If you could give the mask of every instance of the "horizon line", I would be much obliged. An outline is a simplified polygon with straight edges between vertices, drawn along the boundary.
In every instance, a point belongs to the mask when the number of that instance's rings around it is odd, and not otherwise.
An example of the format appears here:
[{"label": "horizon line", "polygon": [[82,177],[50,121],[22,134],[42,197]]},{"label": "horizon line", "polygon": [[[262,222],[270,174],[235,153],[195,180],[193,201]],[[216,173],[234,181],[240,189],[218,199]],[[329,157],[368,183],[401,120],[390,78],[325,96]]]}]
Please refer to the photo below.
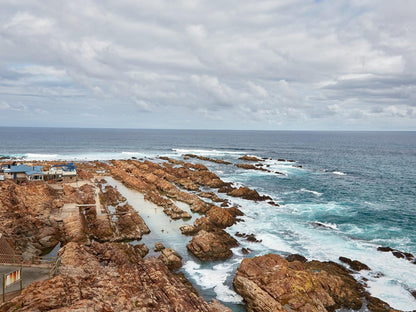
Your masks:
[{"label": "horizon line", "polygon": [[0,128],[17,128],[22,129],[27,128],[34,129],[32,128],[45,129],[79,129],[102,130],[151,130],[180,131],[247,131],[270,132],[331,132],[416,132],[416,129],[411,130],[403,129],[376,130],[362,129],[225,129],[217,128],[219,129],[197,128],[133,128],[127,127],[123,128],[111,127],[75,127],[41,126],[0,126]]}]

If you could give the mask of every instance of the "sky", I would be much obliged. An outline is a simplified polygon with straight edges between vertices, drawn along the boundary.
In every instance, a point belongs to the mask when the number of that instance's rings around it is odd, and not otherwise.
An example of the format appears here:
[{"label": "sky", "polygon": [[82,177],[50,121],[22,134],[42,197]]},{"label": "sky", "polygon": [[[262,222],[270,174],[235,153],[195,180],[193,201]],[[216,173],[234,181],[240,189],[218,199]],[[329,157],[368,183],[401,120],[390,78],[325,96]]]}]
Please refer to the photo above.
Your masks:
[{"label": "sky", "polygon": [[74,0],[68,1],[46,0],[0,0],[0,126],[197,129],[310,130],[416,130],[416,0],[220,0],[139,1],[135,0]]}]

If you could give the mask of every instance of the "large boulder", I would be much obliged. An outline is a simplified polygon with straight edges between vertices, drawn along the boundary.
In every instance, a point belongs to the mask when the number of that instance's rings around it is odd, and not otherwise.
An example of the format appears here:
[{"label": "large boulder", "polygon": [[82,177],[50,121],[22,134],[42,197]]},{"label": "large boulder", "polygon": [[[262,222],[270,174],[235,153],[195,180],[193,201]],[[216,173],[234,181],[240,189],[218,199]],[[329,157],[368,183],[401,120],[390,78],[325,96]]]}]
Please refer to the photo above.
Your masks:
[{"label": "large boulder", "polygon": [[213,206],[206,214],[210,222],[211,222],[215,225],[220,228],[224,228],[228,227],[232,225],[236,222],[235,218],[226,208],[222,208],[217,206]]},{"label": "large boulder", "polygon": [[264,195],[261,196],[256,190],[253,190],[247,187],[239,187],[241,188],[231,190],[231,191],[226,194],[233,197],[240,197],[249,200],[259,201],[272,200],[272,198],[268,196]]},{"label": "large boulder", "polygon": [[244,259],[237,271],[234,281],[235,290],[244,298],[249,312],[285,312],[289,311],[310,312],[320,312],[333,311],[340,308],[359,310],[362,306],[362,298],[365,297],[369,303],[367,308],[371,311],[394,311],[385,303],[378,299],[371,297],[357,281],[350,275],[348,270],[342,266],[333,262],[325,262],[313,261],[305,263],[296,260],[289,262],[276,254],[270,254],[250,259]]},{"label": "large boulder", "polygon": [[204,230],[200,230],[193,238],[187,246],[188,250],[196,257],[203,261],[214,260],[224,260],[230,258],[233,254],[230,248],[238,246],[238,242],[226,232],[223,230],[219,230],[211,232],[208,232]]}]

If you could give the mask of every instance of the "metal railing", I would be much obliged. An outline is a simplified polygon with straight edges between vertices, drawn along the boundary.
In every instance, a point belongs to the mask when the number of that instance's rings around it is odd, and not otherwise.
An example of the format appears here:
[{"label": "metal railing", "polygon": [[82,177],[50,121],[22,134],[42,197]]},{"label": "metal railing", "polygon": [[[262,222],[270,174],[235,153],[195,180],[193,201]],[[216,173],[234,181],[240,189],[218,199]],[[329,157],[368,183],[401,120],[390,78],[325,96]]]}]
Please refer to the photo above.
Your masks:
[{"label": "metal railing", "polygon": [[0,254],[0,264],[7,265],[13,265],[34,266],[53,266],[57,261],[57,257],[53,257],[35,256],[29,259],[24,259],[22,255]]}]

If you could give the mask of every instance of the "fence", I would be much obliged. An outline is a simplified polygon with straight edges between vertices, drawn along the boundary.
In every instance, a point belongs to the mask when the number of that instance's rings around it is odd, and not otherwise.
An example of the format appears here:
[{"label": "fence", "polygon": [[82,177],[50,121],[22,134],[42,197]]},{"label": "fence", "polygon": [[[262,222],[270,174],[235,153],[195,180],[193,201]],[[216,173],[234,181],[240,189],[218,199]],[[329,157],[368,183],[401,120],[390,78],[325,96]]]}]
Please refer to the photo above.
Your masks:
[{"label": "fence", "polygon": [[51,257],[35,256],[29,259],[24,259],[21,255],[1,254],[0,255],[0,265],[7,265],[36,266],[36,265],[45,267],[52,266],[56,263],[57,259],[57,257]]}]

